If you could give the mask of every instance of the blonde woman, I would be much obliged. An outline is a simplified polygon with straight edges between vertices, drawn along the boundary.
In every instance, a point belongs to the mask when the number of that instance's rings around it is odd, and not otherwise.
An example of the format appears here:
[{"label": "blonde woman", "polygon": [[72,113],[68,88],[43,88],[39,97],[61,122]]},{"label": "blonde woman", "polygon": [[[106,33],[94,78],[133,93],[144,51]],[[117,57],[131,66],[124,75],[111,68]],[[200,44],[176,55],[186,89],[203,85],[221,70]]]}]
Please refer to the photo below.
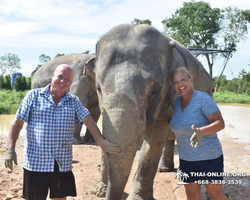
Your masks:
[{"label": "blonde woman", "polygon": [[[184,173],[188,175],[185,180],[188,184],[184,184],[187,197],[188,200],[200,200],[201,194],[201,184],[205,184],[208,193],[211,200],[225,200],[228,198],[222,193],[223,167],[223,154],[221,144],[217,136],[217,132],[225,128],[223,117],[218,107],[210,95],[204,92],[194,90],[193,85],[193,78],[190,72],[184,67],[180,67],[171,74],[170,81],[176,91],[180,96],[176,99],[174,113],[170,124],[172,129],[175,133],[180,161],[180,165],[179,169]],[[214,172],[212,176],[210,175]]]}]

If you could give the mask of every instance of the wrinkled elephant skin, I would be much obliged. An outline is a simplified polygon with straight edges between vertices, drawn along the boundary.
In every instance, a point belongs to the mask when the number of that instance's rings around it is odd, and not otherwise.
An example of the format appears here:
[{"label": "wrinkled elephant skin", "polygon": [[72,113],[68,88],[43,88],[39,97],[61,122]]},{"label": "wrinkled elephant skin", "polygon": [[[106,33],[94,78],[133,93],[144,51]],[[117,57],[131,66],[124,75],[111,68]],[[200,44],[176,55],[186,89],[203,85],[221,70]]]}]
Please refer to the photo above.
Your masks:
[{"label": "wrinkled elephant skin", "polygon": [[[184,66],[191,70],[194,76],[194,85],[195,89],[204,91],[212,94],[213,86],[212,80],[199,61],[184,47],[177,42],[161,33],[151,26],[145,25],[140,25],[136,26],[129,24],[124,24],[115,27],[105,34],[97,43],[97,62],[96,85],[100,108],[103,116],[103,134],[106,139],[120,146],[121,152],[117,155],[107,155],[108,173],[108,183],[105,200],[118,200],[122,198],[123,193],[131,168],[137,150],[141,147],[139,159],[138,169],[135,175],[128,199],[131,200],[149,200],[153,199],[153,183],[159,161],[163,147],[169,135],[169,124],[173,111],[174,100],[178,96],[169,83],[169,78],[172,71],[181,66]],[[101,181],[105,181],[104,177]]]},{"label": "wrinkled elephant skin", "polygon": [[[69,90],[69,92],[78,96],[83,105],[88,109],[95,121],[97,121],[100,115],[100,111],[99,106],[95,85],[95,60],[96,56],[87,54],[76,53],[74,54],[69,54],[55,58],[46,63],[37,70],[32,79],[31,89],[38,88],[47,86],[51,81],[52,75],[56,67],[60,64],[67,64],[71,66],[74,72],[72,85]],[[82,138],[81,140],[80,134],[82,126],[81,124],[76,124],[75,127],[74,138],[76,143],[82,143]],[[84,139],[85,140],[95,141],[94,140],[88,129],[87,129]]]}]

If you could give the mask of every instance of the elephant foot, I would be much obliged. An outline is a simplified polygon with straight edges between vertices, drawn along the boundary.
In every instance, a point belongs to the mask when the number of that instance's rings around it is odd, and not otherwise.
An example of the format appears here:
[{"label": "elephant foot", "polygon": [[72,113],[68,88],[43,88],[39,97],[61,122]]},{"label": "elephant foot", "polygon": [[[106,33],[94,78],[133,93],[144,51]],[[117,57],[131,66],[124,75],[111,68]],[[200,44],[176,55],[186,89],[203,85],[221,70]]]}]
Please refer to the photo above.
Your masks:
[{"label": "elephant foot", "polygon": [[73,144],[77,144],[75,145],[80,144],[84,144],[84,140],[80,137],[75,138],[73,140]]},{"label": "elephant foot", "polygon": [[126,200],[156,200],[153,196],[153,188],[151,188],[151,187],[147,185],[143,187],[142,186],[139,182],[135,182],[135,179],[132,186],[132,189],[131,187],[129,195]]},{"label": "elephant foot", "polygon": [[84,140],[83,138],[84,142],[95,142],[94,138],[91,136],[84,136]]},{"label": "elephant foot", "polygon": [[96,192],[95,193],[97,197],[104,198],[106,196],[107,188],[107,184],[103,183],[104,182],[99,182],[96,187]]},{"label": "elephant foot", "polygon": [[174,167],[170,166],[172,167],[160,166],[158,168],[159,173],[160,172],[169,172],[174,171]]},{"label": "elephant foot", "polygon": [[132,195],[134,194],[130,195],[132,194],[130,194],[127,199],[128,200],[156,200],[153,196],[149,197],[150,196],[141,196],[137,194]]},{"label": "elephant foot", "polygon": [[92,135],[89,131],[90,130],[87,130],[83,138],[84,138],[84,142],[95,142],[95,141]]}]

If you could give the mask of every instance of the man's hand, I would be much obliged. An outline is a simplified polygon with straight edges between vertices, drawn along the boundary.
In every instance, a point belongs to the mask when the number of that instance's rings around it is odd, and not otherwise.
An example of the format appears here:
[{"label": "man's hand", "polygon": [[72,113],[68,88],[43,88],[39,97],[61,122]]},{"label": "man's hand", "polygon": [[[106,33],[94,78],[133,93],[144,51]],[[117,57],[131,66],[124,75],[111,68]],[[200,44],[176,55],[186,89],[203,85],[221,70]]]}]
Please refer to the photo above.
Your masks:
[{"label": "man's hand", "polygon": [[203,136],[200,130],[194,127],[196,126],[192,125],[191,128],[194,132],[190,139],[191,143],[190,144],[191,146],[196,148],[198,145],[199,141],[202,137]]},{"label": "man's hand", "polygon": [[9,148],[6,153],[5,163],[5,167],[11,169],[12,171],[13,167],[13,160],[16,166],[18,164],[17,161],[17,156],[15,150],[15,148]]},{"label": "man's hand", "polygon": [[104,140],[103,139],[104,146],[103,150],[108,153],[111,154],[116,154],[120,152],[120,149],[118,145],[108,142],[110,141]]}]

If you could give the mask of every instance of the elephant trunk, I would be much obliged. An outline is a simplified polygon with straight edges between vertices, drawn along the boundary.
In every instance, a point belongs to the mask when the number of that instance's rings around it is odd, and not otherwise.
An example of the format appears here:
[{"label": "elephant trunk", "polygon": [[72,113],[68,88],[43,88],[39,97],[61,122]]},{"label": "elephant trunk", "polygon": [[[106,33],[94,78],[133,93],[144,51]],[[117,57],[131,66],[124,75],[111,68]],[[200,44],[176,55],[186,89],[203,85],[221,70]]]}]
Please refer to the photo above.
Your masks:
[{"label": "elephant trunk", "polygon": [[167,140],[165,144],[164,145],[162,152],[160,161],[158,166],[158,170],[161,172],[169,172],[174,170],[174,150],[175,140]]},{"label": "elephant trunk", "polygon": [[[105,98],[105,102],[101,104],[102,106],[103,123],[102,125],[104,138],[111,142],[118,144],[122,151],[117,155],[107,155],[108,162],[108,174],[109,178],[107,191],[106,195],[106,199],[121,199],[126,183],[128,179],[134,158],[139,146],[142,142],[143,131],[145,131],[145,123],[142,123],[139,116],[138,110],[133,102],[125,96],[114,95],[110,95]],[[117,104],[114,102],[118,102]]]}]

